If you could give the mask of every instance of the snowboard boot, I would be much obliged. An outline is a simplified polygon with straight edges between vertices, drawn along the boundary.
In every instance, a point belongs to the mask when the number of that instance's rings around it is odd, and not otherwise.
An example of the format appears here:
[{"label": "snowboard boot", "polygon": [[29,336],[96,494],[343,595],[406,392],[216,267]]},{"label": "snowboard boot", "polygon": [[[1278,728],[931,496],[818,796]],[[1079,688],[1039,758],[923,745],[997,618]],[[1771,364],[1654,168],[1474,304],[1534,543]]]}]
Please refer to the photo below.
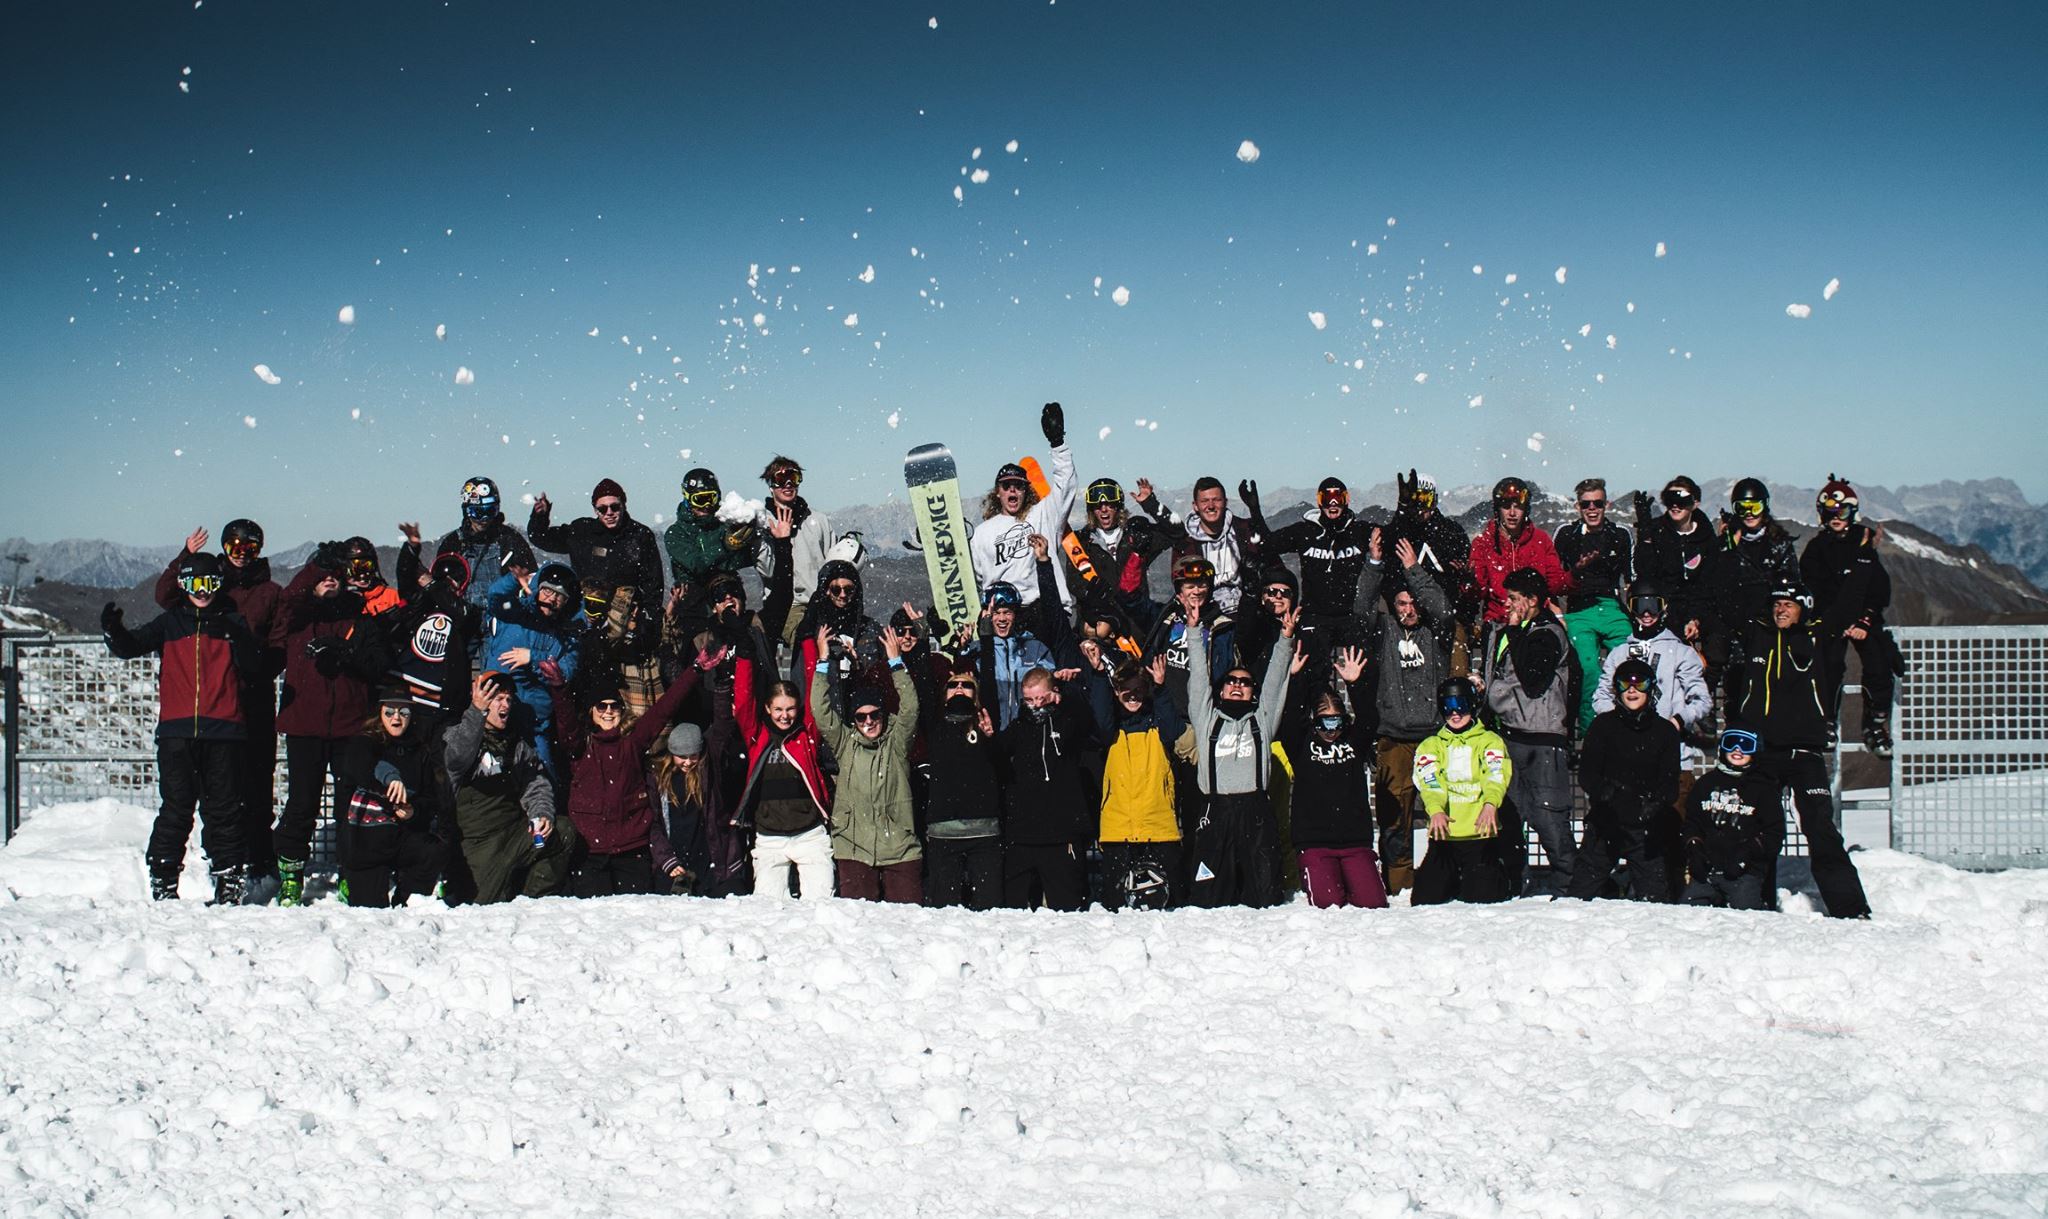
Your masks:
[{"label": "snowboard boot", "polygon": [[1863,742],[1866,749],[1875,756],[1886,758],[1892,757],[1893,743],[1889,728],[1889,713],[1874,713],[1866,717],[1863,732]]},{"label": "snowboard boot", "polygon": [[305,861],[279,859],[278,864],[279,879],[278,902],[279,907],[297,907],[304,904],[304,876],[306,865]]},{"label": "snowboard boot", "polygon": [[214,896],[209,905],[218,906],[237,906],[243,903],[246,878],[246,869],[242,864],[212,871],[211,875],[214,887]]},{"label": "snowboard boot", "polygon": [[181,867],[182,861],[152,860],[148,861],[150,884],[150,896],[153,901],[173,901],[178,899]]}]

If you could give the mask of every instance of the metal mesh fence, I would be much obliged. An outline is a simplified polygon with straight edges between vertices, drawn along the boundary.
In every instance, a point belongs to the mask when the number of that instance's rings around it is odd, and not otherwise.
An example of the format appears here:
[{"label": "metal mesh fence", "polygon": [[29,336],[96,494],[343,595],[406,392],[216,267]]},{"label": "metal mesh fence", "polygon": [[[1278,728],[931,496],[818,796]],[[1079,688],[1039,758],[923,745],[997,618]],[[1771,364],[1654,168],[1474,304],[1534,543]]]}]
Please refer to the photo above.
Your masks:
[{"label": "metal mesh fence", "polygon": [[1891,801],[1893,844],[1900,849],[1962,867],[2048,866],[2048,627],[1895,629],[1908,673],[1895,719],[1897,737]]}]

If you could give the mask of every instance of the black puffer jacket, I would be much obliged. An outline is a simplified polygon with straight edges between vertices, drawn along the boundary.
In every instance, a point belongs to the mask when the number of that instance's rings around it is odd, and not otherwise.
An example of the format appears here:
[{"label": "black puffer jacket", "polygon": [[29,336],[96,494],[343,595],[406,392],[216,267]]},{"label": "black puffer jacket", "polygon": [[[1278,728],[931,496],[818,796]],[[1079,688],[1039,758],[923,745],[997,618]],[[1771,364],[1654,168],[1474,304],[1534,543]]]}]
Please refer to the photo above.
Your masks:
[{"label": "black puffer jacket", "polygon": [[532,546],[567,556],[570,565],[585,588],[595,587],[610,590],[629,585],[635,590],[635,605],[656,619],[660,615],[664,582],[662,550],[652,529],[625,513],[617,528],[608,528],[596,517],[582,517],[560,526],[550,525],[549,514],[536,507],[529,518],[527,533]]},{"label": "black puffer jacket", "polygon": [[1093,841],[1096,801],[1082,760],[1084,752],[1099,746],[1097,727],[1085,691],[1072,682],[1061,684],[1061,700],[1042,720],[1023,713],[999,733],[998,744],[1007,778],[1008,807],[1004,825],[1004,841],[1027,845],[1081,844]]},{"label": "black puffer jacket", "polygon": [[1806,545],[1799,562],[1803,582],[1814,599],[1816,622],[1835,634],[1865,617],[1880,625],[1891,596],[1891,581],[1877,549],[1878,533],[1869,527],[1853,523],[1840,534],[1823,527]]},{"label": "black puffer jacket", "polygon": [[1670,811],[1677,796],[1680,740],[1678,731],[1668,720],[1656,715],[1652,705],[1636,712],[1619,707],[1596,716],[1587,731],[1580,758],[1579,781],[1593,807],[1609,811],[1626,824],[1642,824]]},{"label": "black puffer jacket", "polygon": [[1799,577],[1799,566],[1794,540],[1778,521],[1768,517],[1755,533],[1745,533],[1737,522],[1730,524],[1723,540],[1725,551],[1723,621],[1738,627],[1759,618],[1770,609],[1770,591],[1781,582]]},{"label": "black puffer jacket", "polygon": [[1307,615],[1317,618],[1345,618],[1352,614],[1360,573],[1366,563],[1373,526],[1347,508],[1337,518],[1328,518],[1319,510],[1312,510],[1301,520],[1270,531],[1262,516],[1253,518],[1256,529],[1265,536],[1265,553],[1270,560],[1287,552],[1301,555],[1302,604]]},{"label": "black puffer jacket", "polygon": [[1699,521],[1690,534],[1680,534],[1670,516],[1655,517],[1649,526],[1639,531],[1634,559],[1637,579],[1655,588],[1668,600],[1667,622],[1680,632],[1687,622],[1697,622],[1704,633],[1714,633],[1719,627],[1726,594],[1724,575],[1728,555],[1721,539],[1705,521]]}]

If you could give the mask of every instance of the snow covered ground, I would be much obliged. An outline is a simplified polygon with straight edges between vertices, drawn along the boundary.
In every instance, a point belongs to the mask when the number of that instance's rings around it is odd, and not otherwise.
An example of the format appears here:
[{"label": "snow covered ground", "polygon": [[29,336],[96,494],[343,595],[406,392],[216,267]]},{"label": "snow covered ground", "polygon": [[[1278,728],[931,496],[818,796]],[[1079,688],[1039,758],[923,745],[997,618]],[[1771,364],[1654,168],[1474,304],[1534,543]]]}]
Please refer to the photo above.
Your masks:
[{"label": "snow covered ground", "polygon": [[2041,1215],[2048,1191],[2048,872],[1968,875],[1886,851],[1859,854],[1876,921],[1567,903],[1373,912],[1271,911],[1063,916],[652,898],[455,910],[232,909],[146,903],[140,853],[149,812],[108,802],[41,809],[0,859],[0,1214],[535,1214],[1740,1216]]}]

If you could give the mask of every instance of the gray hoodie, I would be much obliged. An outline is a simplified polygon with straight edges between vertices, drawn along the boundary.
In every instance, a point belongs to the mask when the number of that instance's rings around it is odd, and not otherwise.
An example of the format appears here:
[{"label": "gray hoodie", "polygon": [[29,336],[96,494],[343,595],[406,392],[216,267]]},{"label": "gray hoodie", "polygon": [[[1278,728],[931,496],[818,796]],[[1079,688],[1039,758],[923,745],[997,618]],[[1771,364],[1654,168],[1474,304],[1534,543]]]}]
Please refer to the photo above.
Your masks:
[{"label": "gray hoodie", "polygon": [[1291,675],[1287,655],[1277,643],[1273,657],[1267,665],[1255,709],[1248,714],[1228,714],[1218,704],[1209,669],[1207,629],[1197,647],[1192,640],[1188,649],[1188,684],[1189,714],[1197,755],[1198,788],[1207,795],[1234,795],[1264,791],[1267,786],[1272,744]]},{"label": "gray hoodie", "polygon": [[1438,582],[1423,569],[1407,581],[1423,616],[1415,628],[1403,628],[1394,614],[1382,606],[1380,592],[1387,572],[1381,563],[1369,562],[1362,573],[1359,588],[1360,617],[1378,641],[1377,654],[1369,659],[1378,672],[1377,704],[1380,736],[1397,741],[1422,742],[1439,728],[1438,688],[1450,674],[1446,651],[1436,636],[1437,629],[1453,630],[1448,600]]}]

